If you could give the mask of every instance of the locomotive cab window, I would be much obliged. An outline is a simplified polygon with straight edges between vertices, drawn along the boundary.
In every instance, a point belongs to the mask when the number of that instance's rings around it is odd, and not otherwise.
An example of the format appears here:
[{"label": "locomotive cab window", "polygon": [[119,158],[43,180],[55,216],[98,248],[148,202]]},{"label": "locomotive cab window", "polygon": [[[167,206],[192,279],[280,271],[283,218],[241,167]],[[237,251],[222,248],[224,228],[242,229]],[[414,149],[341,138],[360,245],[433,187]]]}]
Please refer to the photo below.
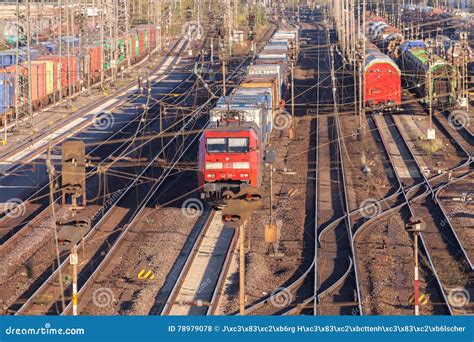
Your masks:
[{"label": "locomotive cab window", "polygon": [[244,153],[248,152],[249,148],[249,142],[248,138],[207,138],[206,142],[207,148],[207,153]]},{"label": "locomotive cab window", "polygon": [[228,141],[228,152],[233,153],[243,153],[248,152],[248,139],[246,138],[229,138]]},{"label": "locomotive cab window", "polygon": [[208,138],[206,141],[208,154],[209,153],[218,153],[227,152],[227,139],[225,138]]}]

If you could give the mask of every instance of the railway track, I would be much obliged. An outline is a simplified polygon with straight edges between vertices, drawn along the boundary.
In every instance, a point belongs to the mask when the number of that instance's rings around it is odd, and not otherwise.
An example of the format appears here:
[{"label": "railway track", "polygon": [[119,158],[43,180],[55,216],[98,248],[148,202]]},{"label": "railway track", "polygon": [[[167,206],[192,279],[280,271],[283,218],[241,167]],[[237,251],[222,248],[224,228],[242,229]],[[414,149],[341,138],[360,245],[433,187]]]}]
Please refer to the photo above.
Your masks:
[{"label": "railway track", "polygon": [[[386,206],[375,205],[371,208],[360,208],[370,214],[353,235],[357,245],[357,257],[361,259],[361,263],[365,270],[369,283],[362,283],[363,294],[362,299],[362,314],[412,314],[413,307],[408,303],[413,291],[408,280],[412,278],[412,269],[410,265],[412,258],[412,242],[403,224],[411,216],[406,205],[407,199],[422,195],[427,191],[423,187],[421,176],[419,172],[414,172],[414,162],[408,155],[409,151],[396,143],[401,141],[398,136],[393,136],[386,121],[380,117],[373,117],[368,120],[370,130],[376,134],[375,138],[381,141],[386,161],[383,166],[395,177],[398,188],[394,194],[384,199]],[[433,299],[438,298],[438,288],[432,286],[433,278],[429,268],[422,264],[421,269],[420,285],[423,292]],[[440,310],[439,306],[433,307],[423,308],[423,313],[431,313],[446,314],[445,310]]]},{"label": "railway track", "polygon": [[[131,193],[137,190],[135,188],[144,188],[148,184],[140,181],[140,177],[145,175],[145,172],[153,166],[153,162],[159,156],[157,155],[144,167],[134,181],[128,184],[117,192],[112,192],[110,195],[111,200],[106,202],[104,207],[99,210],[97,214],[92,215],[94,222],[92,228],[83,240],[80,251],[89,256],[94,260],[93,255],[99,253],[99,260],[104,250],[93,252],[94,248],[99,248],[105,243],[105,251],[110,247],[110,242],[120,236],[120,229],[115,229],[118,222],[113,223],[114,216],[126,220],[125,216],[117,212],[118,208],[125,203],[132,197]],[[56,287],[58,282],[56,280],[60,273],[69,266],[66,259],[63,259],[59,267],[53,272],[45,272],[50,276],[44,275],[42,277],[46,278],[42,285],[32,294],[32,288],[30,287],[11,309],[19,314],[32,310],[36,310],[39,308],[35,304],[35,298],[46,298],[41,296],[48,298],[48,293],[58,293]],[[123,155],[132,145],[126,142],[119,145],[124,148],[116,150],[118,156]],[[125,208],[130,207],[129,218],[133,218],[134,214],[131,209],[133,207],[125,205]],[[50,311],[52,310],[58,312],[57,305],[46,308]],[[178,84],[177,89],[190,78],[186,77],[184,81]],[[94,242],[87,245],[88,249],[85,251],[84,246],[85,242]],[[184,44],[180,51],[184,51]],[[135,203],[141,203],[137,199]],[[23,305],[20,304],[25,301]]]},{"label": "railway track", "polygon": [[[17,205],[21,215],[10,214],[9,212],[3,214],[0,220],[1,241],[0,252],[5,249],[17,239],[23,229],[27,230],[31,227],[36,225],[41,219],[46,217],[50,211],[50,207],[47,202],[47,198],[49,190],[49,185],[45,184],[38,190],[24,201],[12,204]],[[112,151],[109,148],[109,142],[114,140],[126,134],[127,130],[134,131],[133,126],[137,124],[141,119],[141,115],[137,115],[137,117],[127,122],[119,129],[103,140],[103,142],[98,144],[89,151],[87,155],[101,155],[102,153],[106,155],[119,155],[130,146],[127,142],[121,144]],[[173,66],[185,49],[187,44],[180,44],[176,43],[170,53],[174,54],[172,63],[168,63],[167,69],[159,73],[161,75],[166,74]],[[137,94],[128,97],[128,101],[133,101],[143,95]],[[91,173],[86,177],[89,178],[94,174],[94,168]],[[156,69],[157,71],[162,68],[161,64]],[[100,152],[107,149],[110,151]],[[119,101],[123,106],[123,101]],[[110,107],[110,110],[116,107]],[[152,124],[149,121],[147,125]],[[40,156],[40,150],[37,155]],[[54,180],[59,180],[59,177]]]},{"label": "railway track", "polygon": [[[422,177],[421,183],[418,178],[412,182],[412,186],[405,185],[397,169],[396,173],[402,185],[402,194],[405,202],[401,205],[406,205],[409,211],[410,217],[421,216],[426,222],[427,226],[427,230],[421,234],[421,243],[422,249],[426,257],[426,267],[428,267],[433,275],[440,293],[440,302],[443,303],[447,313],[453,314],[457,313],[450,304],[449,300],[450,290],[445,286],[446,278],[440,276],[439,270],[443,268],[443,264],[448,262],[457,265],[457,259],[463,259],[463,257],[456,253],[456,248],[448,242],[452,236],[453,229],[442,231],[440,225],[445,219],[444,215],[435,202],[429,196],[434,196],[434,191],[429,181],[418,163],[408,143],[404,138],[399,127],[386,115],[385,120],[389,120],[393,128],[391,132],[393,139],[403,143],[403,145],[398,147],[404,150],[408,155],[409,160],[415,161],[417,171]],[[468,270],[458,269],[455,273],[459,278]],[[377,126],[385,146],[389,145],[384,140],[384,132]],[[388,147],[386,147],[388,153],[392,155]],[[380,120],[374,119],[377,125]]]},{"label": "railway track", "polygon": [[[175,282],[167,279],[163,287],[157,297],[157,301],[150,311],[152,315],[160,313],[165,314],[173,314],[177,307],[170,304],[177,302],[184,304],[182,300],[178,300],[182,294],[180,291],[182,284],[187,280],[187,276],[196,274],[198,272],[189,272],[188,267],[192,266],[190,261],[183,264],[179,263],[178,268],[183,267],[181,270],[175,268],[170,272],[171,276],[177,271],[180,275],[170,291],[167,284]],[[187,256],[189,253],[189,260],[203,260],[195,255],[199,253],[200,242],[207,241],[206,245],[202,248],[209,247],[210,242],[205,233],[213,228],[212,233],[215,238],[220,229],[228,232],[230,230],[222,227],[220,220],[214,218],[213,210],[211,211],[207,220],[206,218],[205,228],[199,228],[200,233],[196,239],[195,245],[191,251],[183,251]],[[92,298],[89,289],[95,288],[94,283],[100,269],[105,269],[113,258],[113,253],[109,253],[104,261],[88,279],[79,293],[81,297]],[[203,286],[206,287],[208,295],[212,292],[212,297],[217,299],[220,292],[220,287],[223,283],[221,278],[216,275],[214,281],[210,280],[198,285],[195,291],[194,295],[199,296],[204,296]],[[227,249],[227,257],[222,265],[224,270],[230,257],[231,250],[230,247],[235,245],[236,240],[232,234],[232,243],[227,245],[223,242],[224,246],[220,246],[218,253],[224,253],[224,249]],[[191,302],[183,306],[193,312],[204,314],[209,309],[195,308],[194,297],[192,293],[189,297]],[[246,65],[250,60],[248,56],[230,74],[229,79],[234,79],[238,84],[239,73],[239,69]],[[205,110],[215,98],[211,98],[199,108],[194,117],[199,117],[203,115]],[[116,244],[116,250],[121,249],[120,242]],[[208,303],[214,303],[214,301],[209,301],[212,298],[207,298]],[[129,224],[127,229],[133,226],[134,222]],[[214,262],[217,258],[211,258]],[[170,298],[166,293],[170,292]],[[213,310],[211,306],[210,313]],[[183,154],[187,151],[182,151]],[[212,287],[215,290],[211,291]]]},{"label": "railway track", "polygon": [[[131,207],[136,210],[125,213],[119,223],[113,219],[118,216],[113,212],[119,208],[127,207],[126,202],[134,202],[132,192],[137,192],[132,189],[140,186],[135,184],[139,178],[152,165],[154,160],[152,160],[143,170],[135,180],[121,195],[118,201],[114,203],[111,207],[84,239],[81,245],[93,246],[94,231],[99,236],[101,231],[108,231],[107,238],[103,241],[102,246],[106,245],[104,250],[90,248],[90,250],[80,250],[79,253],[85,255],[88,262],[80,266],[79,281],[80,285],[79,294],[82,295],[89,288],[93,281],[100,271],[108,262],[111,256],[130,227],[134,225],[137,217],[139,217],[144,207],[151,197],[157,188],[156,182],[151,188],[139,204]],[[43,285],[30,297],[26,300],[25,304],[18,309],[17,314],[23,314],[29,312],[37,312],[39,308],[35,303],[34,298],[43,298],[49,293],[58,293],[56,286],[58,282],[53,279],[59,275],[58,268]],[[71,303],[69,295],[66,290],[65,297],[67,299],[65,308],[60,310],[54,310],[58,307],[57,303],[48,307],[49,313],[67,313],[71,307]],[[194,118],[203,115],[203,111],[209,106],[209,99],[194,115]],[[64,272],[68,272],[68,265],[65,259],[60,266]],[[191,143],[181,152],[182,156],[191,145]],[[184,130],[187,125],[183,125],[180,131]],[[164,174],[169,174],[171,168]],[[232,75],[237,74],[237,72],[233,72]],[[161,179],[167,177],[162,175]],[[88,265],[93,265],[93,267],[88,267]]]},{"label": "railway track", "polygon": [[472,222],[467,214],[469,212],[472,193],[472,183],[474,180],[473,173],[471,172],[463,176],[457,178],[451,182],[444,185],[437,190],[435,199],[439,204],[444,213],[446,218],[455,231],[460,243],[464,248],[469,261],[474,260],[474,246],[472,242],[472,235],[471,230],[472,226]]},{"label": "railway track", "polygon": [[[321,155],[328,156],[328,165],[319,165],[321,173],[318,178],[320,184],[319,203],[319,215],[323,217],[329,217],[328,224],[318,223],[320,229],[318,237],[319,246],[318,255],[318,271],[319,291],[318,298],[319,314],[325,315],[334,314],[350,314],[358,308],[356,276],[354,278],[354,256],[352,246],[352,233],[351,228],[352,224],[350,220],[345,179],[343,172],[342,152],[339,138],[337,118],[322,118],[318,119],[318,144],[320,148],[320,163],[324,162]],[[331,201],[330,208],[325,201],[329,194]],[[337,303],[354,303],[351,305],[341,305]],[[329,209],[330,216],[324,212]]]},{"label": "railway track", "polygon": [[232,253],[234,252],[238,239],[238,229],[229,228],[225,227],[222,218],[221,212],[211,208],[206,215],[207,216],[199,235],[196,240],[186,259],[185,263],[161,311],[161,315],[200,315],[213,314],[230,264]]}]

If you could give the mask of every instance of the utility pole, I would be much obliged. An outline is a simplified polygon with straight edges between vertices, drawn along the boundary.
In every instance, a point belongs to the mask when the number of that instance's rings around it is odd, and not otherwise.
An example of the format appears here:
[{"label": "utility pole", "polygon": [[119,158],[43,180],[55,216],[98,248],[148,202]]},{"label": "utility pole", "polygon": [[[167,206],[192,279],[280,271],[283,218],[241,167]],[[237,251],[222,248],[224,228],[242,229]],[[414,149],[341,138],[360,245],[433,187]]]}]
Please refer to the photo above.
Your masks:
[{"label": "utility pole", "polygon": [[296,139],[296,130],[295,109],[295,102],[294,104],[295,99],[294,88],[295,88],[294,83],[294,71],[296,59],[296,48],[295,44],[291,41],[290,46],[291,72],[291,116],[292,114],[291,126],[289,130],[289,139],[293,140]]},{"label": "utility pole", "polygon": [[[69,0],[66,0],[66,28],[67,42],[66,46],[67,56],[66,68],[67,72],[67,82],[68,90],[67,103],[67,107],[70,108],[72,107],[71,102],[72,91],[71,74],[71,67],[73,63],[71,61],[71,48],[70,43],[71,39],[70,30],[70,11]],[[60,44],[62,43],[60,39]]]},{"label": "utility pole", "polygon": [[104,73],[105,57],[105,34],[104,23],[105,19],[104,8],[105,0],[99,0],[100,2],[100,29],[101,51],[101,60],[100,77],[100,81],[101,89],[105,88],[104,87],[104,83],[105,77]]},{"label": "utility pole", "polygon": [[[19,44],[20,36],[20,16],[19,1],[17,1],[16,6],[17,31],[16,48],[16,52],[15,69],[17,73],[19,70],[19,51],[20,51],[19,47],[20,43]],[[19,110],[20,110],[19,97],[20,90],[19,77],[15,77],[15,128],[18,128]]]},{"label": "utility pole", "polygon": [[32,132],[34,132],[33,115],[32,92],[32,87],[31,82],[32,78],[31,65],[31,55],[30,48],[31,42],[30,19],[30,4],[29,0],[25,0],[26,9],[25,13],[26,29],[26,37],[27,59],[27,66],[28,72],[27,70],[28,77],[27,75],[28,81],[27,80],[28,94],[28,111],[30,127]]},{"label": "utility pole", "polygon": [[239,227],[239,307],[240,315],[243,316],[245,315],[245,229],[244,224]]},{"label": "utility pole", "polygon": [[459,65],[460,71],[460,88],[458,96],[460,97],[461,101],[461,107],[462,107],[469,111],[469,87],[467,81],[467,65],[468,59],[465,57],[469,56],[469,51],[468,36],[467,32],[460,32],[461,53]]},{"label": "utility pole", "polygon": [[74,245],[71,250],[69,258],[70,265],[72,266],[72,304],[73,316],[77,316],[78,314],[78,307],[77,309],[78,301],[78,290],[77,286],[78,278],[78,273],[77,269],[78,263],[78,258],[77,249],[76,245]]},{"label": "utility pole", "polygon": [[428,71],[427,75],[428,79],[427,82],[429,101],[429,128],[427,132],[427,140],[435,140],[435,131],[432,127],[433,101],[433,91],[434,93],[433,80],[432,69],[434,61],[434,57],[433,48],[434,48],[432,39],[427,39],[426,42],[428,57]]},{"label": "utility pole", "polygon": [[62,74],[65,66],[63,65],[62,52],[62,31],[63,21],[62,17],[63,11],[63,7],[62,0],[58,0],[59,13],[58,28],[58,35],[59,35],[58,39],[59,43],[58,50],[60,63],[59,64],[60,70],[59,74],[61,75],[61,79],[59,93],[59,101],[61,101],[63,97],[63,93]]},{"label": "utility pole", "polygon": [[419,316],[419,300],[420,296],[419,291],[419,268],[418,253],[419,255],[418,246],[418,238],[420,233],[425,229],[426,225],[420,218],[416,218],[412,217],[409,222],[406,226],[407,231],[413,233],[414,239],[414,261],[415,266],[414,267],[414,310],[415,316]]}]

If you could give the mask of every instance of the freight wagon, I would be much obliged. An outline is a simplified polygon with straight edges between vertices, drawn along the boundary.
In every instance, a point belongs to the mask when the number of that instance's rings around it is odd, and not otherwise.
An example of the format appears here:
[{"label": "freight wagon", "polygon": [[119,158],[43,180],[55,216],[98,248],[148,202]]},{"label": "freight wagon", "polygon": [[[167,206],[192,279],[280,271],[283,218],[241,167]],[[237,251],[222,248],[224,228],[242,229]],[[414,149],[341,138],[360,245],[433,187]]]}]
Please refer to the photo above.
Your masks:
[{"label": "freight wagon", "polygon": [[[78,37],[62,37],[59,42],[43,42],[30,50],[31,68],[29,72],[27,68],[27,55],[23,48],[18,54],[18,70],[16,70],[17,56],[16,51],[10,50],[0,52],[0,73],[2,82],[0,90],[2,94],[0,98],[0,110],[9,117],[14,114],[16,98],[21,102],[28,103],[29,97],[29,87],[31,87],[31,100],[34,110],[39,108],[59,99],[60,89],[63,95],[67,96],[81,89],[84,84],[97,82],[100,78],[101,70],[107,76],[114,65],[119,68],[126,63],[126,45],[130,44],[130,56],[132,63],[144,58],[148,52],[156,47],[156,28],[148,25],[142,25],[115,41],[117,54],[112,57],[111,41],[102,42],[98,41],[93,42],[84,47],[80,47]],[[18,93],[11,86],[18,82]],[[67,53],[67,47],[69,43],[69,57]],[[60,44],[62,52],[59,56]]]},{"label": "freight wagon", "polygon": [[389,57],[381,52],[375,45],[368,43],[366,49],[366,54],[363,67],[364,79],[364,97],[365,106],[374,109],[389,109],[401,106],[401,96],[402,92],[401,85],[401,73],[399,68],[395,62]]},{"label": "freight wagon", "polygon": [[455,100],[453,96],[453,92],[456,88],[456,82],[455,71],[451,64],[436,55],[432,55],[432,60],[430,63],[430,58],[426,49],[420,48],[413,48],[405,52],[399,60],[399,64],[404,76],[405,83],[422,99],[424,103],[428,103],[430,95],[434,106],[447,107],[453,104]]}]

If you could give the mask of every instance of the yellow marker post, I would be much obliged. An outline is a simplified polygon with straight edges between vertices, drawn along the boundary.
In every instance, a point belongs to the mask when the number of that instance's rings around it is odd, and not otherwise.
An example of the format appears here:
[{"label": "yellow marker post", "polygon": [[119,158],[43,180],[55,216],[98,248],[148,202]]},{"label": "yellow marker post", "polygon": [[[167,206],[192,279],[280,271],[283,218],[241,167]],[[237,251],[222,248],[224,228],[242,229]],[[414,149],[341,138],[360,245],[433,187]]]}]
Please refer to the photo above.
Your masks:
[{"label": "yellow marker post", "polygon": [[73,316],[77,316],[78,312],[77,307],[78,302],[77,297],[77,272],[78,258],[77,249],[75,245],[71,250],[70,256],[69,259],[70,263],[72,266],[72,300],[73,312]]}]

